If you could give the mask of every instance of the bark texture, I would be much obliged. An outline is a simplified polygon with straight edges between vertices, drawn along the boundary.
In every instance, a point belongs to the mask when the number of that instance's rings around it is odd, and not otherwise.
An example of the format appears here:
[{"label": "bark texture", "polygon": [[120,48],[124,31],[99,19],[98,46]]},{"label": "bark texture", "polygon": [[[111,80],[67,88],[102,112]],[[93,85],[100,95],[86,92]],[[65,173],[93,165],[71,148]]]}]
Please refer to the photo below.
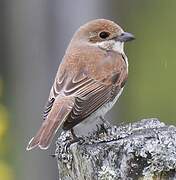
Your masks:
[{"label": "bark texture", "polygon": [[176,179],[176,127],[172,126],[168,126],[158,120],[159,119],[152,118],[150,119],[145,119],[131,124],[110,127],[104,124],[98,130],[88,137],[84,137],[76,142],[72,142],[73,140],[70,132],[63,132],[56,142],[56,153],[55,151],[59,172],[59,179],[62,180],[130,180],[152,180],[156,179],[171,180]]}]

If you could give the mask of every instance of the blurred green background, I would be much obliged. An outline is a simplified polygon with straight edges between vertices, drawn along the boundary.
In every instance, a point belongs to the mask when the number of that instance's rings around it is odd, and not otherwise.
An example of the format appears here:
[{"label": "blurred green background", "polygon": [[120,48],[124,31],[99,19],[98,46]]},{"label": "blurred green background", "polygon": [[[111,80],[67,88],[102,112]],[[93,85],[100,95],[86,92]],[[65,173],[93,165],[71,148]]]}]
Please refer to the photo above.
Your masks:
[{"label": "blurred green background", "polygon": [[[165,122],[175,124],[176,109],[175,111],[176,103],[176,97],[173,92],[176,92],[176,85],[174,81],[176,74],[176,50],[175,46],[176,38],[176,25],[175,21],[176,15],[176,1],[170,0],[172,1],[133,1],[129,2],[125,1],[122,3],[122,7],[126,7],[126,10],[122,9],[123,26],[136,34],[136,41],[128,45],[127,49],[130,67],[129,70],[129,77],[128,84],[123,95],[123,97],[120,101],[122,105],[120,114],[122,118],[128,121],[150,117],[156,117]],[[125,15],[127,11],[128,16]]]},{"label": "blurred green background", "polygon": [[135,121],[143,118],[156,117],[168,124],[175,124],[175,115],[176,97],[174,94],[176,91],[175,77],[176,57],[176,49],[175,45],[176,39],[176,0],[167,1],[163,0],[132,0],[92,0],[86,1],[78,0],[74,2],[67,0],[54,1],[40,0],[4,0],[0,2],[0,70],[0,180],[31,180],[40,179],[45,180],[57,178],[57,169],[55,160],[48,156],[54,152],[54,145],[46,152],[38,150],[30,152],[25,152],[25,147],[29,139],[38,129],[42,121],[40,115],[46,100],[56,72],[57,68],[72,35],[79,26],[92,19],[99,18],[105,18],[113,20],[118,23],[127,31],[131,32],[136,36],[136,40],[126,45],[126,53],[129,59],[129,79],[123,93],[118,102],[110,114],[114,123]]}]

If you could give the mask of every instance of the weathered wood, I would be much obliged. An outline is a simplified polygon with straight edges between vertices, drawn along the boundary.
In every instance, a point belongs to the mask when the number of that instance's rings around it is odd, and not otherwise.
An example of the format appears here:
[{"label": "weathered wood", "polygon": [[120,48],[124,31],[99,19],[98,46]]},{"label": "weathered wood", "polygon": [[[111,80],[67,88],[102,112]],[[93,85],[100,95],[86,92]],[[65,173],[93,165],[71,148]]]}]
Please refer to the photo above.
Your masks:
[{"label": "weathered wood", "polygon": [[144,179],[147,180],[154,179],[161,180],[159,179],[168,180],[176,179],[176,127],[172,126],[168,126],[156,119],[144,119],[138,122],[117,127],[116,126],[108,127],[104,125],[96,132],[89,137],[85,137],[77,142],[71,143],[72,140],[70,132],[63,132],[56,142],[56,155],[59,172],[59,179],[62,180],[124,180],[140,180]]}]

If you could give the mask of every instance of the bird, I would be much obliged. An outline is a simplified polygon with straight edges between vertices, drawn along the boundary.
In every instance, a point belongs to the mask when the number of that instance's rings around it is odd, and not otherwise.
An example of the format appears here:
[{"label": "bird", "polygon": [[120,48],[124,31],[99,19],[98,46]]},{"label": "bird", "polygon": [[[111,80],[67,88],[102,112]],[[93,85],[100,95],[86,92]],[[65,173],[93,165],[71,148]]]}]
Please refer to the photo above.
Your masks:
[{"label": "bird", "polygon": [[101,123],[105,115],[113,106],[121,94],[128,77],[128,59],[124,52],[124,43],[135,39],[134,35],[125,31],[116,23],[110,20],[104,19],[94,19],[81,26],[75,33],[68,46],[60,64],[46,104],[44,108],[42,125],[34,137],[30,140],[26,149],[30,150],[37,147],[41,149],[47,149],[50,145],[54,136],[60,127],[65,131],[71,131],[77,136],[83,136],[89,134],[97,127],[97,124]]}]

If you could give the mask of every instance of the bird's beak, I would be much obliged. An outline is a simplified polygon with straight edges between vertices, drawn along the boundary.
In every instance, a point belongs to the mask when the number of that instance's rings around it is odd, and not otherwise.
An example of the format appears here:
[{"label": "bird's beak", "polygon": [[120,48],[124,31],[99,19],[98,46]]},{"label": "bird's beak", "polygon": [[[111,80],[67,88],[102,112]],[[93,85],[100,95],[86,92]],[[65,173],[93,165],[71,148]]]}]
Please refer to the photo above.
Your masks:
[{"label": "bird's beak", "polygon": [[122,42],[126,42],[131,41],[135,39],[134,35],[128,32],[123,32],[121,35],[116,38],[116,40]]}]

